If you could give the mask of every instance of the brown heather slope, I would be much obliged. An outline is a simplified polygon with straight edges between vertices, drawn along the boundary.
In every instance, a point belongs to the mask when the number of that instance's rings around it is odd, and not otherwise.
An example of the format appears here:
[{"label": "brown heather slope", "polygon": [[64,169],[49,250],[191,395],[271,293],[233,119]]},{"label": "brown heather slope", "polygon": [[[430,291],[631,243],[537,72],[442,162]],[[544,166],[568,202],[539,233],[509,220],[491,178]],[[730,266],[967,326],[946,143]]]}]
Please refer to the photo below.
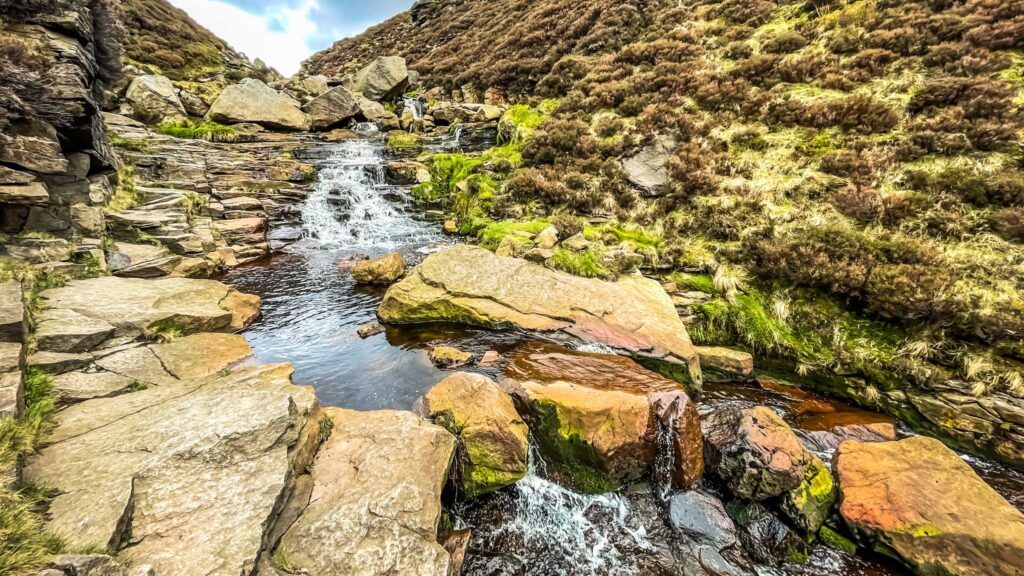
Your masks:
[{"label": "brown heather slope", "polygon": [[[760,353],[788,359],[827,386],[864,403],[906,402],[886,393],[902,390],[944,390],[943,402],[970,402],[969,397],[1024,399],[1024,148],[1024,3],[1017,0],[658,0],[615,2],[596,0],[468,0],[425,3],[432,8],[402,15],[309,59],[307,70],[340,75],[378,54],[403,53],[424,76],[424,87],[503,86],[521,103],[556,97],[559,107],[518,151],[523,155],[511,173],[492,162],[477,163],[476,171],[495,184],[455,194],[447,204],[464,230],[480,230],[495,244],[493,220],[570,214],[607,217],[640,226],[647,237],[656,236],[661,264],[687,273],[677,279],[696,288],[742,286],[737,297],[698,306],[691,332],[700,343],[743,343]],[[667,185],[644,192],[631,185],[621,162],[641,149],[656,135],[670,137]],[[970,418],[950,424],[934,402],[927,416],[1023,463],[1024,451],[1006,446],[1005,434],[1022,436]],[[834,374],[862,378],[839,383]]]},{"label": "brown heather slope", "polygon": [[239,78],[250,75],[251,66],[246,58],[234,50],[222,40],[196,22],[183,11],[162,0],[121,0],[121,20],[124,31],[123,43],[125,62],[140,65],[144,68],[153,67],[173,80],[192,80],[220,73],[228,73],[231,77]]},{"label": "brown heather slope", "polygon": [[468,83],[484,86],[501,85],[513,93],[531,92],[535,84],[566,54],[594,54],[616,49],[648,26],[642,6],[648,3],[641,0],[503,0],[499,1],[459,0],[443,0],[416,12],[417,24],[409,12],[401,14],[352,39],[341,40],[328,49],[311,57],[304,66],[307,73],[340,76],[357,70],[380,54],[400,54],[406,57],[417,71],[429,75],[438,83],[452,88]]}]

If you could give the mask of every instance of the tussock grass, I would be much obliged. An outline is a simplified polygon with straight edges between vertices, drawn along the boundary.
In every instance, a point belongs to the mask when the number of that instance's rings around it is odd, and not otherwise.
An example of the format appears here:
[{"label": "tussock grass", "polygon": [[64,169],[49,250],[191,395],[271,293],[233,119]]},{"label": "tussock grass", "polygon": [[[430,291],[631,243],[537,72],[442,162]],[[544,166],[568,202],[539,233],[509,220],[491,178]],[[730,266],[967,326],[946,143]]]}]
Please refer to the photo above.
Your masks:
[{"label": "tussock grass", "polygon": [[203,140],[211,142],[228,143],[244,142],[255,140],[254,136],[242,133],[233,127],[206,120],[197,120],[185,119],[177,121],[163,123],[155,128],[158,133],[178,138]]}]

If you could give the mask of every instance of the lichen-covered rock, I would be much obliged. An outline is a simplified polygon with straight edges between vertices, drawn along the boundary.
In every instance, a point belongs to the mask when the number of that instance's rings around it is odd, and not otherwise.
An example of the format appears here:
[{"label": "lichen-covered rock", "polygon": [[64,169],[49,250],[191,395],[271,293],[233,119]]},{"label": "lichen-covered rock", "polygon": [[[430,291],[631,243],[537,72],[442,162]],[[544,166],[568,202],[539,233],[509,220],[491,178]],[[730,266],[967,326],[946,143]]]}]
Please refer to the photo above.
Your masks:
[{"label": "lichen-covered rock", "polygon": [[477,374],[460,372],[446,378],[428,391],[420,400],[420,408],[425,416],[447,429],[459,438],[464,449],[460,451],[458,480],[460,480],[465,498],[471,499],[517,482],[526,475],[528,460],[528,429],[516,411],[512,398],[487,377]]},{"label": "lichen-covered rock", "polygon": [[297,102],[271,88],[259,80],[251,78],[245,78],[239,83],[227,87],[213,104],[207,114],[207,118],[216,122],[231,124],[250,122],[273,129],[292,130],[308,130],[310,122],[309,117],[300,110]]},{"label": "lichen-covered rock", "polygon": [[702,422],[707,467],[725,482],[733,494],[743,499],[762,500],[778,496],[799,486],[804,479],[812,458],[791,428],[770,408],[759,406],[748,409],[723,409],[704,416]]},{"label": "lichen-covered rock", "polygon": [[834,455],[833,466],[840,489],[840,515],[859,541],[877,550],[899,557],[920,575],[949,574],[980,576],[999,576],[1019,573],[1024,565],[1024,515],[990,487],[955,453],[936,440],[925,437],[914,437],[896,442],[866,443],[845,441]]},{"label": "lichen-covered rock", "polygon": [[153,123],[182,119],[187,116],[183,105],[172,82],[167,77],[156,75],[142,75],[133,79],[126,93],[126,99],[132,109],[132,114],[137,120]]},{"label": "lichen-covered rock", "polygon": [[320,131],[329,129],[353,117],[361,111],[359,105],[351,93],[345,87],[339,86],[321,94],[303,106],[302,110],[309,116],[312,130]]},{"label": "lichen-covered rock", "polygon": [[406,263],[401,253],[395,252],[383,257],[359,262],[352,269],[352,275],[357,283],[385,285],[392,284],[404,275],[406,270]]},{"label": "lichen-covered rock", "polygon": [[533,344],[522,347],[512,358],[505,370],[501,384],[515,399],[520,412],[531,425],[531,430],[552,470],[561,481],[584,492],[601,493],[638,479],[653,465],[657,456],[659,429],[672,434],[664,446],[672,451],[662,455],[671,468],[671,480],[678,488],[687,488],[699,479],[703,470],[702,445],[699,418],[695,406],[678,384],[645,369],[625,357],[573,352],[550,345]]},{"label": "lichen-covered rock", "polygon": [[829,468],[816,456],[811,455],[811,459],[804,478],[799,486],[783,494],[779,503],[780,510],[792,523],[806,535],[813,535],[818,531],[830,513],[838,498],[838,491]]},{"label": "lichen-covered rock", "polygon": [[630,354],[674,364],[687,374],[691,385],[699,389],[701,378],[697,353],[669,297],[657,282],[637,276],[627,276],[614,283],[581,278],[509,257],[500,257],[482,248],[460,245],[430,256],[404,279],[390,288],[378,310],[378,315],[384,323],[401,324],[442,321],[455,322],[493,328],[512,328],[570,336],[589,343],[599,343]]},{"label": "lichen-covered rock", "polygon": [[449,432],[409,412],[387,411],[359,412],[328,407],[321,412],[331,421],[331,432],[318,453],[312,469],[313,486],[307,504],[281,540],[276,553],[288,558],[292,570],[312,574],[343,574],[355,576],[448,576],[451,558],[437,540],[442,509],[441,496],[455,452],[456,440]]}]

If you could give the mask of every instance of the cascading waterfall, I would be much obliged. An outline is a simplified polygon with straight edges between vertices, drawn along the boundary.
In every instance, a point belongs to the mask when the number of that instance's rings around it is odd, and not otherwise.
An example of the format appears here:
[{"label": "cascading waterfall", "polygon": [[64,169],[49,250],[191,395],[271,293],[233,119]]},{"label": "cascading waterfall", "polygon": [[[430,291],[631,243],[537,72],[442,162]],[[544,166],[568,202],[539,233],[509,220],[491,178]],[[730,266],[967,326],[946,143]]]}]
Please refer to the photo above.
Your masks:
[{"label": "cascading waterfall", "polygon": [[647,540],[645,528],[634,517],[627,500],[617,493],[590,495],[576,493],[548,479],[544,463],[536,448],[531,443],[528,474],[506,492],[497,496],[500,500],[499,506],[509,515],[502,523],[474,526],[474,539],[484,542],[483,547],[500,546],[502,542],[517,542],[521,547],[521,559],[529,565],[538,566],[542,563],[545,567],[544,574],[555,576],[633,576],[639,572],[635,557],[620,550],[623,540],[628,540],[632,548],[652,551],[653,547]]},{"label": "cascading waterfall", "polygon": [[391,249],[419,244],[427,244],[441,239],[438,232],[426,224],[415,219],[385,197],[386,186],[384,182],[385,161],[382,144],[378,140],[354,139],[339,143],[327,163],[319,172],[313,192],[307,199],[302,211],[305,234],[325,247],[355,249]]}]

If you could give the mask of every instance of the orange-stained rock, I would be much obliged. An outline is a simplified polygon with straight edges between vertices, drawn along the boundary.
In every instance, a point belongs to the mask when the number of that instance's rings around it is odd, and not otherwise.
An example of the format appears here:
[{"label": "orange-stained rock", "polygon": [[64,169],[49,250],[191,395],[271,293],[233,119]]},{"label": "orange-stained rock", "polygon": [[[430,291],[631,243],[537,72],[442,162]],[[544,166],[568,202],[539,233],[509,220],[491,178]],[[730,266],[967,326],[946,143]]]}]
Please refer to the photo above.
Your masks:
[{"label": "orange-stained rock", "polygon": [[704,435],[706,465],[726,483],[733,494],[743,499],[760,500],[778,496],[799,486],[804,479],[812,458],[791,428],[770,408],[759,406],[749,409],[723,409],[704,416],[702,426]]},{"label": "orange-stained rock", "polygon": [[[561,480],[583,491],[595,493],[611,490],[622,484],[641,478],[654,464],[659,447],[670,451],[672,481],[676,487],[687,488],[699,479],[703,470],[702,442],[699,418],[694,404],[679,384],[645,369],[629,359],[621,356],[577,352],[549,344],[529,343],[516,350],[505,369],[502,384],[514,397],[521,412],[528,421],[546,459]],[[659,442],[659,429],[670,432],[667,441]]]},{"label": "orange-stained rock", "polygon": [[855,535],[879,550],[896,554],[919,574],[946,574],[978,576],[1003,576],[1024,574],[1024,515],[986,484],[958,455],[938,441],[927,437],[913,437],[898,442],[866,443],[848,441],[840,445],[832,463],[841,493],[840,514]]}]

